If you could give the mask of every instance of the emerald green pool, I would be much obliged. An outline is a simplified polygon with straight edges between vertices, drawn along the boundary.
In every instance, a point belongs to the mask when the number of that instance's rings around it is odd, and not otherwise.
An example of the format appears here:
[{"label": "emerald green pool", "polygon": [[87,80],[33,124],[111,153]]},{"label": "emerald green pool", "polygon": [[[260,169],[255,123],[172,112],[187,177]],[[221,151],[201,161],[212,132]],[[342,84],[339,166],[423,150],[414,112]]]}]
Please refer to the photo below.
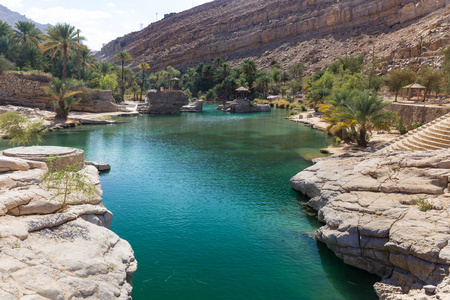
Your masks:
[{"label": "emerald green pool", "polygon": [[[288,112],[276,109],[270,113],[246,115],[229,115],[207,106],[204,113],[173,116],[123,118],[127,123],[108,126],[85,126],[47,134],[45,144],[84,148],[87,160],[106,162],[112,165],[111,172],[101,176],[105,206],[114,213],[112,230],[131,243],[139,264],[138,271],[133,279],[133,299],[363,299],[377,299],[372,286],[378,278],[345,265],[327,248],[313,239],[313,233],[320,225],[316,218],[305,213],[301,201],[305,200],[290,189],[289,179],[298,172],[312,164],[303,158],[332,143],[332,139],[322,133],[285,120]],[[8,147],[3,141],[0,148]]]}]

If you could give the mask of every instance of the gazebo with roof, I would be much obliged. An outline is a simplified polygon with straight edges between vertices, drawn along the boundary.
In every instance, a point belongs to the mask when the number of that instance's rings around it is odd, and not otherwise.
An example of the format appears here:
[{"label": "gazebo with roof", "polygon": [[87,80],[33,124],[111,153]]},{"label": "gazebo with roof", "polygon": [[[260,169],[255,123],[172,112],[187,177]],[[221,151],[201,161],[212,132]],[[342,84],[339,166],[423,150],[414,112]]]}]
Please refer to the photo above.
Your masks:
[{"label": "gazebo with roof", "polygon": [[[242,86],[237,89],[236,88],[236,92],[238,92],[238,100],[239,99],[244,99],[247,94],[251,91],[246,88]],[[239,97],[240,95],[242,97],[240,98]]]},{"label": "gazebo with roof", "polygon": [[424,99],[425,101],[425,97],[427,89],[427,88],[417,83],[414,83],[403,87],[403,98],[405,98],[405,90],[408,96],[408,100],[411,99],[412,93],[414,90],[417,91],[417,96],[419,96],[420,91],[424,91]]}]

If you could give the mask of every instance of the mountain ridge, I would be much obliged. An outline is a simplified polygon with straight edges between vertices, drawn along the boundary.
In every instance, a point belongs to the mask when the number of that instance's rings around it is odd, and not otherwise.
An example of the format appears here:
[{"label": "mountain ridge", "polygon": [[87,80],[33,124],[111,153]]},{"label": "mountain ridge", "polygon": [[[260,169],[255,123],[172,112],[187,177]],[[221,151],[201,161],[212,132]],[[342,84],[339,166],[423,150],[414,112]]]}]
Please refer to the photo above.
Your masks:
[{"label": "mountain ridge", "polygon": [[[442,28],[438,28],[439,37],[426,33],[421,43],[429,43],[440,48],[449,42],[448,38],[443,36],[448,27],[450,0],[366,0],[277,0],[269,2],[258,0],[245,1],[241,0],[216,0],[186,11],[168,16],[164,19],[150,25],[143,30],[120,37],[104,46],[98,55],[101,60],[113,61],[114,53],[123,50],[128,51],[134,59],[131,68],[143,61],[149,62],[153,69],[158,70],[170,65],[177,68],[184,69],[200,62],[209,61],[219,56],[232,63],[247,58],[255,59],[261,66],[267,66],[272,58],[277,59],[283,67],[287,67],[299,61],[311,65],[313,69],[320,68],[340,56],[358,52],[368,54],[372,48],[385,59],[392,59],[402,51],[399,47],[401,36],[410,37],[410,43],[401,45],[412,54],[416,51],[417,37],[420,31],[427,29],[428,23],[437,18]],[[385,49],[385,41],[390,40],[392,35],[393,42]],[[419,22],[425,23],[420,28],[415,26]],[[337,51],[330,51],[330,47],[335,47]]]},{"label": "mountain ridge", "polygon": [[0,20],[1,20],[7,23],[13,28],[18,21],[24,21],[34,23],[38,29],[39,29],[44,33],[46,32],[46,28],[47,28],[53,25],[49,24],[41,24],[35,21],[28,18],[24,15],[21,15],[20,13],[12,11],[5,6],[0,4]]}]

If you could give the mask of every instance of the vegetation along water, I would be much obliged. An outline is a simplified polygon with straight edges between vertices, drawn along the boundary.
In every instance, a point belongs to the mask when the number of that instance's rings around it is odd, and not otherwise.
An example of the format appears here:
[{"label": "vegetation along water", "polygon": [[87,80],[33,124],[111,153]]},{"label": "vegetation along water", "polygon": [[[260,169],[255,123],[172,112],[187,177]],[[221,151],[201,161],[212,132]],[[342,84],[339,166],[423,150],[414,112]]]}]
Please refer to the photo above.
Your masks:
[{"label": "vegetation along water", "polygon": [[[302,198],[289,188],[289,179],[296,173],[312,164],[305,159],[333,141],[320,132],[284,120],[288,113],[284,110],[275,110],[268,114],[238,115],[225,114],[207,105],[204,113],[169,116],[124,118],[125,123],[109,126],[85,126],[47,134],[44,144],[77,147],[85,150],[87,160],[107,162],[113,166],[111,172],[100,177],[104,193],[104,205],[114,213],[112,230],[131,243],[139,263],[138,273],[133,277],[133,299],[368,299],[375,298],[372,285],[378,278],[346,265],[324,246],[314,241],[313,234],[320,224],[315,217],[307,215],[302,205]],[[7,148],[8,144],[2,141],[1,148]]]}]

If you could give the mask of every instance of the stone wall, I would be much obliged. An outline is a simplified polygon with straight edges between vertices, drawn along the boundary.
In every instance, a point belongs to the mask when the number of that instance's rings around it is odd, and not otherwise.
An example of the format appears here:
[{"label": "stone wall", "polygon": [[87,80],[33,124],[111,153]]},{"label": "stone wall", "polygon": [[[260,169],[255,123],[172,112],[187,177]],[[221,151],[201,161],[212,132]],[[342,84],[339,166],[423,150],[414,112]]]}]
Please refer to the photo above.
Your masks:
[{"label": "stone wall", "polygon": [[[49,86],[52,80],[51,76],[47,75],[26,74],[16,73],[4,73],[0,75],[0,105],[10,105],[34,108],[38,108],[42,110],[47,109],[53,109],[53,104],[54,100],[42,89]],[[74,111],[95,112],[115,112],[121,109],[115,104],[111,91],[88,90],[90,95],[86,96],[81,96],[82,101],[73,108]]]},{"label": "stone wall", "polygon": [[430,122],[450,112],[450,107],[443,107],[435,106],[431,107],[418,104],[407,104],[393,103],[387,108],[397,113],[403,120],[406,126],[412,124],[410,123],[420,122],[423,124]]}]

